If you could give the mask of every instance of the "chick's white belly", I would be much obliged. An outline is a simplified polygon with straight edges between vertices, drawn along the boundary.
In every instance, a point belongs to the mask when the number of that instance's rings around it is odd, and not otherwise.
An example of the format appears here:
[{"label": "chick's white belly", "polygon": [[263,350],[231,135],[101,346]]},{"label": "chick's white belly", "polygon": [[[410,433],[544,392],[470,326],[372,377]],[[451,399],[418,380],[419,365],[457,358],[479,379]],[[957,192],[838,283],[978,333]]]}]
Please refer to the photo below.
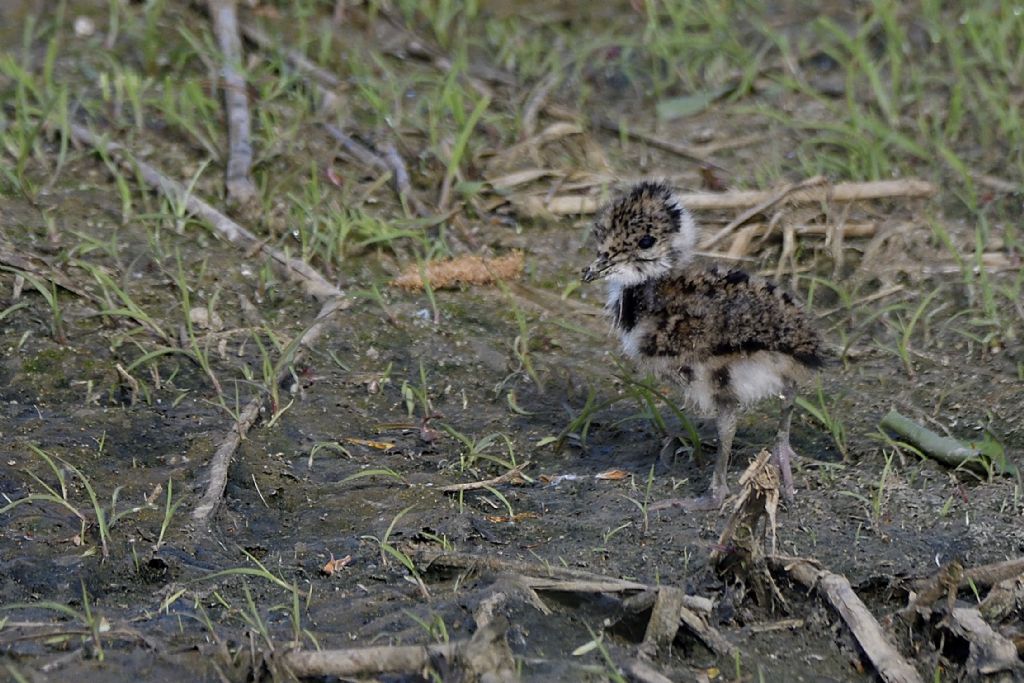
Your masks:
[{"label": "chick's white belly", "polygon": [[792,376],[797,368],[791,358],[783,354],[763,351],[737,358],[730,362],[730,381],[732,390],[741,404],[749,404],[771,396],[777,396],[784,392],[787,382],[787,377]]},{"label": "chick's white belly", "polygon": [[[624,353],[638,364],[641,370],[673,383],[680,389],[686,402],[701,413],[707,415],[717,414],[720,403],[727,402],[745,406],[769,397],[781,395],[788,384],[798,380],[803,373],[797,363],[785,354],[769,351],[730,354],[701,359],[684,355],[652,356],[641,353],[645,332],[642,325],[619,335]],[[722,368],[727,368],[727,382],[722,382]]]}]

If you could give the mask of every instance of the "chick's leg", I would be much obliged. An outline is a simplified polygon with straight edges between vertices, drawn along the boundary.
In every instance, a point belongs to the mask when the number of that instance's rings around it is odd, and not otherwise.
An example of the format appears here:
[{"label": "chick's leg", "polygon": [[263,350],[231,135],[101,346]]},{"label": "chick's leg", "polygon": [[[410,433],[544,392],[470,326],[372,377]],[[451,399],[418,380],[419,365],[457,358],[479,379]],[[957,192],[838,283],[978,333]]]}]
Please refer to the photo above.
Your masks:
[{"label": "chick's leg", "polygon": [[710,498],[716,502],[718,508],[728,495],[727,475],[732,446],[737,424],[737,417],[735,408],[731,406],[721,406],[718,412],[716,423],[719,441],[718,453],[710,488]]},{"label": "chick's leg", "polygon": [[716,422],[719,441],[718,453],[709,491],[706,495],[697,498],[671,499],[661,501],[653,505],[652,509],[680,508],[689,511],[711,511],[720,509],[728,494],[727,474],[733,439],[736,431],[737,419],[735,406],[719,406]]},{"label": "chick's leg", "polygon": [[795,388],[790,385],[785,388],[782,395],[783,406],[776,444],[773,450],[773,458],[781,473],[783,488],[782,492],[787,501],[792,501],[795,495],[795,490],[791,468],[791,459],[796,455],[790,445],[790,428],[796,393]]}]

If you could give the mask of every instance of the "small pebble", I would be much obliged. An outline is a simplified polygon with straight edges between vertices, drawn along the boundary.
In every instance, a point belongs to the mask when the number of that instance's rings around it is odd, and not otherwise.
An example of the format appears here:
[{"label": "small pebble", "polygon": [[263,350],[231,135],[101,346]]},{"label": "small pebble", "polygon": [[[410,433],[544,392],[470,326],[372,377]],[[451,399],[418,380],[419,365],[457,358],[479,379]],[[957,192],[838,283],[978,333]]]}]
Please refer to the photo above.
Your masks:
[{"label": "small pebble", "polygon": [[95,24],[93,20],[86,16],[79,16],[75,18],[73,26],[76,36],[81,37],[91,37],[95,32]]}]

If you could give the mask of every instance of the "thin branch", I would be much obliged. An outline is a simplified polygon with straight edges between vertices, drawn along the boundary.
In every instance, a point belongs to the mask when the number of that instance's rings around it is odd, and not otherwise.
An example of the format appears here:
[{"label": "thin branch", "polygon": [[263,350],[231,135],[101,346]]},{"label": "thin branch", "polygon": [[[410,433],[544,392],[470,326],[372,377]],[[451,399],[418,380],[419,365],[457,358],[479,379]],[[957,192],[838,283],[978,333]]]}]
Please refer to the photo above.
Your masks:
[{"label": "thin branch", "polygon": [[826,184],[827,180],[822,176],[815,176],[800,182],[788,184],[763,201],[746,210],[712,236],[702,241],[700,246],[703,250],[712,248],[731,233],[738,227],[757,215],[762,213],[781,201],[793,192]]},{"label": "thin branch", "polygon": [[[218,446],[209,464],[209,480],[204,495],[192,512],[193,521],[202,526],[207,526],[222,499],[226,484],[232,456],[248,432],[257,422],[265,399],[263,395],[258,395],[247,404],[231,429]],[[337,311],[347,307],[348,302],[340,297],[332,297],[324,303],[312,325],[308,327],[299,339],[293,355],[286,363],[279,363],[282,367],[272,381],[279,384],[291,376],[291,368],[300,357],[303,349],[311,348],[323,333],[328,319]],[[287,348],[283,353],[288,354]]]},{"label": "thin branch", "polygon": [[283,48],[269,35],[260,28],[249,22],[242,22],[241,27],[243,35],[262,50],[269,51],[280,51],[285,60],[302,75],[317,93],[320,99],[320,109],[324,111],[334,111],[340,103],[341,99],[334,91],[341,85],[341,81],[333,74],[314,63],[297,50]]},{"label": "thin branch", "polygon": [[638,659],[627,662],[623,668],[630,677],[640,683],[673,683],[671,679],[657,671],[643,661]]},{"label": "thin branch", "polygon": [[[414,192],[406,164],[393,143],[387,143],[382,154],[361,143],[333,124],[323,123],[325,130],[347,151],[367,167],[391,172],[399,199],[418,216],[427,216],[429,212]],[[336,109],[340,100],[333,90],[341,84],[336,77],[312,62],[296,50],[283,50],[284,57],[306,80],[307,84],[317,92],[320,99],[320,110],[331,111]],[[243,24],[243,30],[246,36],[264,50],[277,48],[272,39],[261,30],[249,24]]]},{"label": "thin branch", "polygon": [[331,124],[324,124],[325,130],[349,153],[365,166],[384,171],[390,170],[388,162],[376,152],[349,135],[339,128]]},{"label": "thin branch", "polygon": [[874,666],[882,680],[888,683],[923,683],[923,679],[898,651],[864,604],[856,594],[845,577],[816,567],[805,559],[773,556],[768,559],[774,571],[784,571],[804,587],[817,590],[832,606],[852,631],[857,641]]},{"label": "thin branch", "polygon": [[[342,291],[307,263],[293,258],[270,246],[243,227],[146,162],[132,158],[121,145],[105,141],[80,124],[70,124],[73,139],[115,159],[120,166],[133,173],[137,169],[142,180],[151,187],[164,193],[175,201],[184,202],[187,209],[208,223],[222,237],[244,249],[267,256],[283,268],[288,277],[302,286],[305,292],[323,303],[315,321],[305,331],[291,350],[291,357],[284,362],[277,377],[272,381],[277,382],[291,375],[289,369],[305,348],[309,348],[323,333],[327,319],[335,312],[349,306]],[[231,457],[248,431],[257,422],[264,399],[262,395],[254,398],[244,408],[229,433],[219,445],[210,463],[207,490],[191,516],[198,524],[207,525],[223,496]]]},{"label": "thin branch", "polygon": [[[937,191],[933,183],[917,179],[900,179],[902,180],[841,183],[825,188],[810,188],[793,192],[787,198],[791,204],[808,204],[827,200],[838,202],[901,197],[907,198],[930,197]],[[564,195],[547,198],[542,194],[510,198],[514,204],[528,215],[583,215],[595,213],[601,206],[598,198],[585,195]],[[683,193],[678,195],[682,204],[692,210],[726,210],[756,206],[776,196],[777,191],[731,191],[720,193]]]},{"label": "thin branch", "polygon": [[405,163],[394,143],[388,142],[383,149],[383,159],[393,175],[395,183],[395,188],[401,202],[409,208],[416,215],[423,217],[430,215],[417,196],[412,186],[409,173]]},{"label": "thin branch", "polygon": [[[802,237],[815,237],[826,238],[834,232],[840,232],[844,238],[871,238],[875,236],[878,230],[878,223],[871,221],[866,222],[848,222],[840,227],[832,224],[800,224],[791,226],[796,235]],[[760,222],[748,224],[736,231],[726,253],[727,258],[740,259],[751,251],[751,245],[754,240],[758,239],[755,249],[773,234],[776,221],[766,223]]]},{"label": "thin branch", "polygon": [[505,638],[508,622],[503,616],[477,629],[471,639],[447,643],[416,646],[387,646],[333,650],[291,651],[284,655],[285,664],[297,678],[333,676],[342,678],[394,672],[419,673],[441,658],[464,669],[468,680],[489,680],[498,683],[510,683],[518,678],[514,674],[515,663]]},{"label": "thin branch", "polygon": [[523,480],[522,471],[531,464],[530,461],[526,461],[500,475],[487,480],[472,482],[467,482],[443,486],[439,490],[444,493],[454,493],[485,488]]},{"label": "thin branch", "polygon": [[321,301],[343,296],[343,292],[307,263],[291,257],[279,250],[269,246],[248,230],[191,192],[181,183],[170,178],[150,164],[134,158],[119,144],[107,141],[80,124],[71,123],[69,127],[73,139],[78,143],[90,146],[111,156],[123,168],[134,174],[136,170],[147,185],[166,194],[175,201],[184,202],[189,212],[206,222],[223,238],[245,249],[251,248],[269,258],[281,267],[289,278],[301,285],[308,294]]},{"label": "thin branch", "polygon": [[339,677],[364,676],[392,672],[417,672],[429,667],[433,658],[440,657],[447,661],[455,660],[468,641],[454,642],[417,646],[383,646],[362,648],[325,650],[300,650],[289,652],[285,655],[285,662],[293,674],[299,678],[334,676]]},{"label": "thin branch", "polygon": [[229,148],[226,175],[226,186],[228,198],[242,205],[250,203],[257,195],[257,189],[251,177],[252,156],[251,129],[246,79],[241,72],[243,58],[235,0],[209,0],[208,10],[213,22],[223,61],[221,71],[228,125]]},{"label": "thin branch", "polygon": [[607,131],[641,141],[651,146],[690,160],[702,165],[709,166],[721,170],[727,170],[718,164],[710,160],[707,155],[697,148],[645,133],[623,126],[616,122],[602,117],[591,120],[595,125]]},{"label": "thin branch", "polygon": [[911,615],[919,609],[928,607],[942,596],[953,596],[949,599],[954,602],[957,592],[970,586],[981,587],[993,586],[1001,582],[1024,575],[1024,557],[965,569],[957,561],[941,567],[933,577],[917,582],[914,588],[916,596],[907,607],[900,611],[901,616]]},{"label": "thin branch", "polygon": [[524,106],[521,121],[521,139],[526,139],[533,136],[536,130],[538,114],[544,106],[552,89],[562,81],[562,74],[556,70],[544,77],[537,85]]},{"label": "thin branch", "polygon": [[676,636],[680,626],[680,612],[686,609],[683,603],[685,595],[682,589],[670,586],[662,586],[655,599],[640,648],[642,653],[653,657],[657,655],[659,651],[670,647]]}]

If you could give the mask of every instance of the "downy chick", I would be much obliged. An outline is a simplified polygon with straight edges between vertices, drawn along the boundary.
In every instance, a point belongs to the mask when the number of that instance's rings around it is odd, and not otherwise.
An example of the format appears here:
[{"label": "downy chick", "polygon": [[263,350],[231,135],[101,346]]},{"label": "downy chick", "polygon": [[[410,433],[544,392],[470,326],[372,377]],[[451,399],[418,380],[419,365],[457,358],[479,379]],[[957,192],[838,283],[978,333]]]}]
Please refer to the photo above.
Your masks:
[{"label": "downy chick", "polygon": [[788,441],[796,386],[810,377],[827,357],[822,339],[795,298],[768,281],[737,270],[693,265],[697,233],[695,221],[667,185],[651,181],[639,183],[607,205],[598,215],[594,227],[599,256],[583,273],[583,281],[605,279],[608,284],[607,308],[626,355],[647,371],[680,387],[687,402],[704,414],[714,416],[720,443],[709,494],[701,498],[674,502],[688,509],[718,509],[728,494],[727,471],[739,409],[774,395],[783,400],[782,416],[773,455],[782,474],[784,495],[791,500],[794,494],[790,460],[794,454]]}]

